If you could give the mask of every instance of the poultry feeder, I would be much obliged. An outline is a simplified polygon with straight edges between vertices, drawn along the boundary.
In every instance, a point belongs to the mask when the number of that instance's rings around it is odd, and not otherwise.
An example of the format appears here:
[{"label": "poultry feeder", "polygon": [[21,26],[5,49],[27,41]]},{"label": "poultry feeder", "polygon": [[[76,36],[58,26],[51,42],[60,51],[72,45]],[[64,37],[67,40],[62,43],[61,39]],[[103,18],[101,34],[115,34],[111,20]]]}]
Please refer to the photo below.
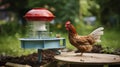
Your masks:
[{"label": "poultry feeder", "polygon": [[38,61],[41,62],[42,60],[42,50],[46,49],[50,49],[54,51],[58,54],[60,54],[60,52],[56,49],[61,48],[65,48],[66,45],[65,40],[66,39],[62,38],[50,37],[51,32],[50,34],[49,29],[49,22],[53,20],[55,16],[49,11],[47,9],[43,8],[33,8],[33,9],[27,12],[24,17],[25,17],[25,18],[28,22],[28,27],[30,28],[29,31],[29,37],[25,38],[20,38],[21,43],[21,47],[25,49],[29,48],[33,48],[38,49]]}]

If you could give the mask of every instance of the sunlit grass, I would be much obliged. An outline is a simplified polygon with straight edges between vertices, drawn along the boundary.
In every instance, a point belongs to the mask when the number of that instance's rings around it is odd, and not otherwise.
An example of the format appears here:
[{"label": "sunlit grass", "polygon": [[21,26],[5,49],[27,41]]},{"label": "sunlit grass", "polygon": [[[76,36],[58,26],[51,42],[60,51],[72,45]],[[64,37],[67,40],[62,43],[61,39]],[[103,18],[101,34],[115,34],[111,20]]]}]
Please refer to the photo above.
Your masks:
[{"label": "sunlit grass", "polygon": [[[20,45],[20,42],[18,38],[19,38],[19,34],[15,35],[17,36],[0,36],[0,54],[2,54],[16,56],[26,55],[32,53],[37,51],[34,49],[22,49]],[[110,30],[105,28],[104,33],[104,34],[101,38],[102,42],[98,44],[100,44],[104,47],[108,47],[112,50],[119,48],[120,48],[120,37],[119,39],[120,35],[119,36],[120,33],[120,32],[119,32],[115,30]],[[62,35],[60,36],[66,39],[66,48],[71,49],[69,50],[73,50],[77,49],[70,44],[68,38],[68,34],[66,30],[66,33],[58,33]],[[82,31],[77,28],[77,32],[81,35],[86,35],[93,31],[95,28],[89,27],[84,28],[86,29],[82,29]],[[59,34],[54,32],[53,31],[53,36],[51,37],[55,37],[55,34]]]},{"label": "sunlit grass", "polygon": [[108,31],[110,30],[105,30],[105,32],[101,39],[102,39],[102,45],[106,47],[109,47],[115,49],[120,48],[120,37],[119,39],[120,35],[119,36],[120,32],[118,31],[112,30]]},{"label": "sunlit grass", "polygon": [[[116,49],[120,48],[120,37],[119,39],[120,35],[119,36],[120,33],[120,32],[119,32],[115,30],[110,30],[105,28],[104,33],[105,34],[101,36],[101,38],[102,42],[98,43],[101,44],[103,48],[106,47],[108,47],[114,50],[115,49]],[[70,49],[75,49],[69,42],[68,38],[68,34],[66,33],[65,32],[64,36],[66,39],[67,48]],[[86,35],[93,31],[95,29],[92,28],[90,29],[86,29],[83,31],[82,32],[83,33],[80,33],[81,31],[80,30],[78,31],[81,36],[82,35]]]},{"label": "sunlit grass", "polygon": [[5,37],[0,36],[0,54],[7,55],[18,56],[25,55],[35,52],[35,50],[22,49],[20,43],[19,39],[17,37],[13,36],[3,36]]}]

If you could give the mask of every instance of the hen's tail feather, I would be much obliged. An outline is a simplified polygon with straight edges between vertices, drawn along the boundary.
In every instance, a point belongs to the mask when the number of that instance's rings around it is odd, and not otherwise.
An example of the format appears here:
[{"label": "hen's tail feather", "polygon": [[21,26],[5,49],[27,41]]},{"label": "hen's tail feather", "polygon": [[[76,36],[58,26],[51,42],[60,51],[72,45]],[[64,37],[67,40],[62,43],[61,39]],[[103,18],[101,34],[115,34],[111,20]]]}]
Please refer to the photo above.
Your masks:
[{"label": "hen's tail feather", "polygon": [[104,28],[102,27],[100,27],[96,29],[91,33],[90,34],[94,39],[96,42],[101,42],[100,37],[102,34],[103,36],[103,32]]}]

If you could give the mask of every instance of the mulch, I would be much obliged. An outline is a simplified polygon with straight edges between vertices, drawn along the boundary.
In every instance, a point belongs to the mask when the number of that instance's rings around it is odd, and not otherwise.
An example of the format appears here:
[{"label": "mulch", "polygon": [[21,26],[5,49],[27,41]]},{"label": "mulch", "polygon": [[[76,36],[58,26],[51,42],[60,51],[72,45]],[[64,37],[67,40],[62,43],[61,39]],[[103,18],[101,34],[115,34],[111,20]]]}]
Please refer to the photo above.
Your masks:
[{"label": "mulch", "polygon": [[[56,54],[54,51],[50,50],[43,50],[42,53],[42,62],[38,62],[38,54],[36,53],[30,54],[26,56],[14,57],[10,56],[6,56],[0,55],[0,66],[3,66],[7,63],[5,62],[9,62],[21,64],[25,64],[29,65],[33,67],[40,67],[40,66],[48,63],[53,62],[55,61],[54,57]],[[90,52],[97,53],[105,53],[101,51],[103,50],[103,49],[101,45],[96,45],[92,48],[94,49]],[[120,56],[120,50],[119,48],[116,52],[115,50],[115,53],[112,54],[119,53]]]},{"label": "mulch", "polygon": [[36,53],[30,54],[26,56],[14,57],[10,56],[6,56],[0,55],[0,66],[3,66],[7,63],[5,62],[9,62],[21,64],[27,65],[26,64],[31,66],[34,67],[40,66],[46,64],[46,63],[55,61],[54,56],[57,54],[51,50],[45,50],[43,51],[42,52],[42,62],[38,62],[38,53]]}]

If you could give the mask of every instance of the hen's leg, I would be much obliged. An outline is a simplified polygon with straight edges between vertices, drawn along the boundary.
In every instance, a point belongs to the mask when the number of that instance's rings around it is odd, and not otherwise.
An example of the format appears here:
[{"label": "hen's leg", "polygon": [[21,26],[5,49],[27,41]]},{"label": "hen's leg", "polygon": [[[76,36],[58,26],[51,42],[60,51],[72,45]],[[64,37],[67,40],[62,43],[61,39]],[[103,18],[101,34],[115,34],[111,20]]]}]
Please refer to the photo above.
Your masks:
[{"label": "hen's leg", "polygon": [[83,52],[81,52],[80,56],[83,56]]},{"label": "hen's leg", "polygon": [[82,51],[78,50],[75,50],[75,53],[80,53]]}]

